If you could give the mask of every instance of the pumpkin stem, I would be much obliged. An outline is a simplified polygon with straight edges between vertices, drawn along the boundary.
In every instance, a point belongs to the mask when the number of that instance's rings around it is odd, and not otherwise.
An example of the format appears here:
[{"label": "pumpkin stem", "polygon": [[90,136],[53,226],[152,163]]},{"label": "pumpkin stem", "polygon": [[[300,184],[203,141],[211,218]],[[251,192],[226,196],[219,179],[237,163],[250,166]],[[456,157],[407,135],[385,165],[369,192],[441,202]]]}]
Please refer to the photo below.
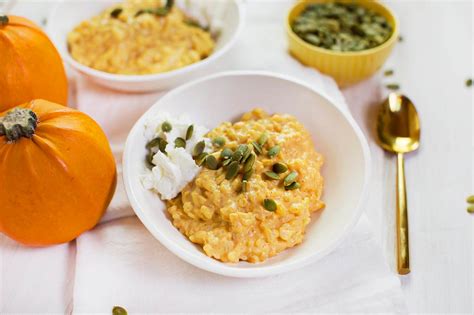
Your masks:
[{"label": "pumpkin stem", "polygon": [[36,115],[32,110],[25,108],[14,108],[8,112],[4,117],[0,117],[0,136],[5,136],[8,141],[14,141],[18,140],[23,137],[31,138],[33,135],[38,122],[38,119]]},{"label": "pumpkin stem", "polygon": [[7,25],[9,23],[9,19],[8,16],[4,15],[0,15],[0,27],[3,26]]}]

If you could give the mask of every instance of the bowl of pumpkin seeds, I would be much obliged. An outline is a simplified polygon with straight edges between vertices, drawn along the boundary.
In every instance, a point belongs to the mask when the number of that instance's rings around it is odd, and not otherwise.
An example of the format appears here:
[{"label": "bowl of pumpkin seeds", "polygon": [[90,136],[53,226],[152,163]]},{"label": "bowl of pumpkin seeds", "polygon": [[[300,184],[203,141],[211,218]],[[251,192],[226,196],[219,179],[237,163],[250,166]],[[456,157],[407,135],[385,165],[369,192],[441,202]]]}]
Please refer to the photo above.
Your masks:
[{"label": "bowl of pumpkin seeds", "polygon": [[398,22],[394,13],[386,6],[376,1],[353,0],[349,1],[311,0],[304,0],[298,2],[289,12],[286,23],[289,46],[289,51],[292,55],[303,63],[333,77],[341,87],[353,84],[368,78],[381,68],[398,40]]}]

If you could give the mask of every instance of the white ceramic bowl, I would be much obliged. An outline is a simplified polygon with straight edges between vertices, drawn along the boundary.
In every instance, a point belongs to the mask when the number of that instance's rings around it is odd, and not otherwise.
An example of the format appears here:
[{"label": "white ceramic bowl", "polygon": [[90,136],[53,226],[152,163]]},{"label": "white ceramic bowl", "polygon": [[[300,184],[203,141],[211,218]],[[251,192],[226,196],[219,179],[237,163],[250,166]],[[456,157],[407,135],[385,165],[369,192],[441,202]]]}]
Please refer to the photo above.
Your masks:
[{"label": "white ceramic bowl", "polygon": [[[341,110],[326,96],[306,84],[284,76],[260,72],[229,72],[211,76],[186,84],[169,92],[156,103],[138,120],[128,136],[123,157],[123,171],[125,186],[130,203],[140,219],[150,232],[166,247],[184,260],[200,268],[223,275],[239,277],[260,277],[279,273],[301,267],[325,256],[337,246],[348,234],[360,217],[369,177],[370,154],[366,140],[353,118],[346,112]],[[327,205],[320,215],[315,214],[312,221],[308,227],[304,242],[300,245],[285,251],[263,263],[255,264],[243,262],[236,264],[223,263],[206,256],[199,247],[193,244],[175,228],[167,217],[165,205],[156,194],[143,188],[139,178],[142,172],[146,153],[144,131],[144,124],[147,119],[161,111],[178,114],[186,113],[197,123],[212,128],[224,121],[232,121],[237,119],[245,112],[259,106],[271,113],[287,113],[296,116],[311,133],[317,150],[323,154],[325,161],[322,172],[325,179],[323,198]]]},{"label": "white ceramic bowl", "polygon": [[244,14],[243,7],[239,0],[230,0],[222,1],[206,0],[178,1],[186,12],[207,12],[213,25],[220,33],[216,43],[215,51],[207,58],[191,65],[175,70],[163,73],[146,75],[124,75],[112,74],[90,68],[79,63],[70,56],[67,47],[67,34],[82,21],[90,18],[116,3],[123,2],[116,0],[104,0],[98,1],[86,0],[84,1],[61,1],[53,8],[48,19],[47,32],[65,61],[73,68],[87,76],[92,80],[107,87],[118,90],[134,92],[142,92],[168,89],[179,85],[190,80],[201,77],[211,71],[211,66],[228,51],[235,42],[243,26],[244,20]]}]

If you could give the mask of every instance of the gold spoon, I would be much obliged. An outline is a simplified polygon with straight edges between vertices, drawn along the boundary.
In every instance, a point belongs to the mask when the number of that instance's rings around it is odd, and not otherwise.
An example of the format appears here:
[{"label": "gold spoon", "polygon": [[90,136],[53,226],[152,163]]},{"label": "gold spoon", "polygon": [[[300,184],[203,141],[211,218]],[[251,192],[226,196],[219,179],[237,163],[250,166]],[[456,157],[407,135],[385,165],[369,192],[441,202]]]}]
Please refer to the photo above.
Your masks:
[{"label": "gold spoon", "polygon": [[420,127],[418,115],[415,107],[411,101],[405,96],[394,93],[390,93],[388,97],[382,104],[378,115],[377,124],[377,132],[379,143],[383,149],[397,154],[397,211],[396,215],[397,221],[397,268],[399,274],[404,275],[410,273],[409,254],[409,247],[407,206],[406,189],[404,169],[404,154],[415,150],[419,147],[420,135]]}]

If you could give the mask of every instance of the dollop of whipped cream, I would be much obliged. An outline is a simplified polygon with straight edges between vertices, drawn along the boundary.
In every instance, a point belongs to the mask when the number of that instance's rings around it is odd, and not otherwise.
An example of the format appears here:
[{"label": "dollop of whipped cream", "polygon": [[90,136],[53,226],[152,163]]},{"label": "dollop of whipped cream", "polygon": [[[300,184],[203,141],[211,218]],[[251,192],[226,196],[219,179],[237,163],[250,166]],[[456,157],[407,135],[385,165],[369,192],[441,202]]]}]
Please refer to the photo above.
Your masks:
[{"label": "dollop of whipped cream", "polygon": [[[200,170],[200,168],[193,159],[192,153],[195,145],[200,141],[204,140],[206,144],[204,152],[210,152],[212,145],[210,139],[203,137],[209,131],[206,127],[195,124],[185,115],[175,116],[165,112],[161,112],[145,122],[145,135],[147,142],[158,137],[165,139],[168,143],[166,147],[166,154],[158,150],[155,150],[152,161],[153,165],[151,169],[145,167],[144,173],[141,177],[142,184],[147,189],[153,190],[159,194],[162,200],[167,200],[175,198],[186,185],[193,180]],[[187,130],[191,124],[194,128],[192,137],[186,141],[186,148],[175,148],[175,139],[179,137],[185,139]],[[171,123],[172,129],[168,132],[162,132],[162,124],[165,122]]]}]

